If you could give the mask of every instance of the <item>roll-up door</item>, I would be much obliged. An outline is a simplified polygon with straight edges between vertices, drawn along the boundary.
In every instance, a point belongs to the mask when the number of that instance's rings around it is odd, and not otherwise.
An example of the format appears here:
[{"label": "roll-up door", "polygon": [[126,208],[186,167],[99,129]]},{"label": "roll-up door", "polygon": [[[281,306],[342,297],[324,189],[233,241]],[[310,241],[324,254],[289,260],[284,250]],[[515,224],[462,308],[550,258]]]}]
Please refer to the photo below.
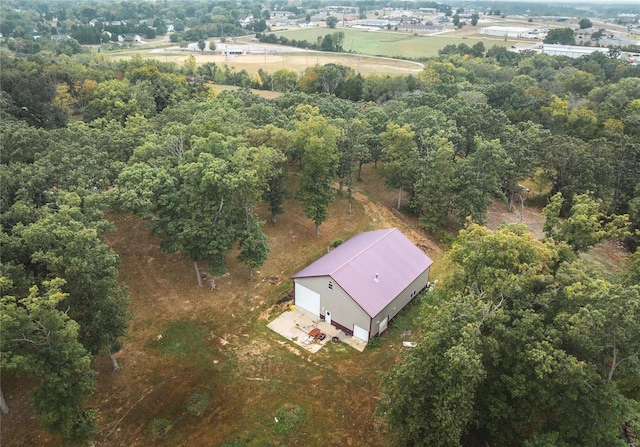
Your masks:
[{"label": "roll-up door", "polygon": [[320,314],[320,294],[296,282],[295,285],[295,305],[308,311],[312,313],[317,316],[321,315]]}]

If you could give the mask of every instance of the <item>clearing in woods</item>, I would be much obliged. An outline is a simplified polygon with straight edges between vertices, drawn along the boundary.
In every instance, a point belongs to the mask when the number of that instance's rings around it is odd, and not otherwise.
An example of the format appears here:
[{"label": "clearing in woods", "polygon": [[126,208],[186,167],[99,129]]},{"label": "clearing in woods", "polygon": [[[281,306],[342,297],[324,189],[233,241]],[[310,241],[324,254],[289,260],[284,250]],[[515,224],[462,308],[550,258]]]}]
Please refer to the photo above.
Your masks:
[{"label": "clearing in woods", "polygon": [[[104,447],[218,445],[240,439],[252,445],[304,446],[389,446],[384,426],[374,414],[381,374],[401,358],[402,340],[418,340],[415,326],[416,306],[410,305],[391,324],[389,330],[362,353],[345,346],[328,344],[315,355],[300,351],[265,326],[289,304],[278,302],[291,291],[291,275],[328,251],[335,239],[346,239],[361,231],[396,226],[435,260],[432,279],[440,275],[443,249],[418,227],[416,219],[394,211],[396,191],[387,191],[372,165],[363,167],[363,182],[358,183],[352,215],[347,213],[347,198],[338,195],[320,229],[321,235],[316,238],[314,224],[304,216],[298,202],[288,201],[276,224],[264,224],[271,248],[269,259],[250,284],[246,268],[236,261],[237,251],[228,256],[229,273],[217,281],[218,289],[197,288],[193,264],[178,254],[167,255],[159,250],[157,241],[138,218],[117,215],[109,216],[118,229],[105,239],[121,258],[120,276],[130,289],[132,314],[129,335],[117,357],[123,370],[112,373],[107,355],[96,357],[93,367],[99,372],[98,388],[89,405],[101,410],[100,429],[95,445]],[[2,446],[58,446],[60,438],[41,432],[26,404],[25,390],[31,383],[4,373],[1,384],[12,413],[2,416],[1,439]],[[502,218],[515,219],[500,202],[492,208],[490,223],[496,226]],[[268,220],[267,209],[261,209],[261,218]]]}]

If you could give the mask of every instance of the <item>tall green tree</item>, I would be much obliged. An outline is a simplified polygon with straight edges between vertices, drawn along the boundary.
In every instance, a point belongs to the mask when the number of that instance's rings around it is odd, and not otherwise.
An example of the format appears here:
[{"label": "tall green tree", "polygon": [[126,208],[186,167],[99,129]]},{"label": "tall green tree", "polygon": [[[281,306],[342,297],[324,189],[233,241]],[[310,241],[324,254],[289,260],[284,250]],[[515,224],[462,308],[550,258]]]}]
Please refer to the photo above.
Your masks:
[{"label": "tall green tree", "polygon": [[279,69],[274,72],[272,78],[272,90],[285,93],[294,91],[297,89],[298,77],[297,73],[293,71],[285,69]]},{"label": "tall green tree", "polygon": [[328,215],[328,206],[333,201],[335,194],[332,183],[333,183],[338,162],[338,156],[335,142],[328,144],[324,138],[314,135],[307,141],[303,158],[303,167],[297,194],[303,206],[305,215],[315,223],[316,237],[320,234],[319,230],[320,226],[326,219]]},{"label": "tall green tree", "polygon": [[[24,202],[17,202],[8,213],[17,221],[0,241],[4,255],[3,266],[12,266],[7,275],[14,283],[16,295],[24,291],[24,285],[30,283],[41,284],[46,280],[56,277],[65,279],[63,290],[66,294],[63,304],[68,308],[68,314],[79,326],[78,333],[80,342],[93,356],[102,351],[112,352],[119,350],[121,337],[125,336],[128,316],[127,308],[129,300],[127,292],[117,280],[118,257],[101,239],[103,232],[110,229],[111,225],[103,219],[98,203],[103,199],[98,195],[89,195],[82,197],[77,194],[51,191],[49,206],[38,209],[34,214]],[[113,356],[114,369],[119,369]]]},{"label": "tall green tree", "polygon": [[400,126],[395,123],[389,123],[385,132],[380,135],[385,152],[384,157],[385,162],[382,167],[382,175],[387,186],[398,189],[397,210],[401,209],[403,190],[412,189],[416,179],[416,166],[419,162],[419,155],[415,138],[415,134],[408,125]]},{"label": "tall green tree", "polygon": [[267,202],[271,217],[270,220],[273,224],[277,222],[277,215],[281,214],[285,211],[282,206],[284,202],[287,192],[287,177],[286,157],[283,156],[280,162],[273,165],[273,170],[271,171],[267,180],[267,184],[263,194],[263,200]]},{"label": "tall green tree", "polygon": [[211,288],[215,288],[215,277],[226,272],[225,258],[235,241],[240,237],[243,252],[241,256],[253,275],[254,267],[259,267],[266,258],[268,247],[255,212],[255,206],[269,187],[271,178],[280,176],[285,162],[284,154],[268,147],[238,147],[239,140],[212,133],[206,138],[197,138],[192,148],[185,150],[171,163],[152,160],[159,167],[139,162],[123,169],[118,179],[117,202],[123,210],[133,212],[149,219],[152,230],[162,237],[161,247],[168,252],[179,251],[193,261],[198,283],[202,287],[199,263],[204,262],[208,267]]},{"label": "tall green tree", "polygon": [[[342,187],[346,185],[349,210],[350,214],[352,211],[352,200],[353,190],[356,178],[360,177],[361,168],[363,163],[370,158],[370,154],[368,144],[372,130],[368,122],[360,118],[346,120],[341,120],[338,124],[342,131],[339,140],[339,151],[340,155],[338,167],[338,171],[339,191],[342,192]],[[356,164],[358,164],[358,168],[356,173]]]},{"label": "tall green tree", "polygon": [[[0,339],[1,367],[33,378],[38,382],[30,392],[30,403],[45,429],[53,433],[61,433],[64,441],[73,445],[85,445],[97,434],[97,411],[86,407],[86,401],[94,390],[96,373],[90,367],[91,357],[78,339],[81,327],[66,314],[62,303],[68,299],[63,291],[64,281],[57,278],[43,283],[42,290],[34,285],[24,297],[4,295],[0,299],[0,325],[2,332]],[[0,277],[3,290],[13,288],[7,278]]]},{"label": "tall green tree", "polygon": [[486,141],[477,138],[475,142],[477,149],[474,153],[463,159],[457,165],[456,197],[454,203],[454,212],[461,227],[470,216],[474,221],[481,224],[485,222],[487,211],[491,205],[493,198],[502,196],[501,186],[506,175],[513,164],[498,140]]},{"label": "tall green tree", "polygon": [[276,223],[277,215],[284,213],[282,206],[287,192],[287,179],[288,175],[287,164],[288,160],[284,151],[290,143],[290,133],[271,124],[269,124],[258,129],[251,129],[247,131],[246,136],[249,145],[256,147],[266,146],[270,148],[281,148],[276,151],[281,155],[273,159],[270,165],[270,171],[266,174],[267,182],[262,196],[263,200],[267,202],[271,216],[271,222]]},{"label": "tall green tree", "polygon": [[[255,206],[271,187],[277,187],[281,178],[285,160],[285,156],[281,152],[264,146],[257,148],[251,148],[241,147],[233,154],[231,160],[235,180],[232,189],[239,204],[244,211],[245,227],[240,233],[240,239],[241,252],[238,258],[246,264],[249,269],[250,280],[253,280],[253,274],[254,268],[262,266],[268,253],[268,245],[266,236],[261,232],[262,225],[254,212]],[[274,194],[269,197],[272,201],[270,207],[272,214],[277,211],[276,195]]]},{"label": "tall green tree", "polygon": [[302,167],[297,195],[302,204],[306,216],[314,221],[316,228],[316,235],[319,235],[319,227],[327,218],[328,207],[334,198],[333,183],[335,179],[339,158],[337,142],[338,138],[338,131],[328,118],[320,114],[318,109],[310,106],[297,106],[296,111],[296,120],[291,149],[300,154]]},{"label": "tall green tree", "polygon": [[254,269],[262,266],[266,260],[269,250],[268,240],[266,235],[262,231],[262,225],[256,217],[251,216],[248,228],[241,232],[239,245],[240,247],[240,252],[238,256],[238,260],[246,265],[249,270],[249,281],[253,281],[254,275]]},{"label": "tall green tree", "polygon": [[[234,175],[229,162],[209,153],[200,153],[179,165],[178,174],[181,182],[179,189],[174,197],[174,208],[165,210],[162,219],[166,237],[162,246],[171,252],[179,250],[185,253],[195,263],[196,273],[198,270],[197,261],[204,261],[208,265],[210,276],[215,277],[226,272],[225,256],[230,250],[244,221],[242,208],[233,198],[233,187],[237,179]],[[215,288],[215,282],[210,287]]]},{"label": "tall green tree", "polygon": [[91,121],[97,118],[105,118],[107,121],[114,120],[124,125],[126,121],[127,117],[139,114],[147,117],[155,115],[156,111],[156,105],[151,92],[150,84],[142,82],[133,85],[126,79],[124,80],[112,80],[99,83],[96,86],[84,112],[84,120]]},{"label": "tall green tree", "polygon": [[544,151],[544,164],[542,164],[542,174],[551,184],[551,194],[561,192],[565,200],[561,212],[565,216],[571,205],[574,195],[597,190],[598,186],[596,179],[599,161],[604,161],[599,147],[592,146],[578,138],[561,135],[555,135],[548,139]]},{"label": "tall green tree", "polygon": [[593,25],[591,21],[587,18],[581,18],[579,22],[580,29],[584,29],[591,28]]},{"label": "tall green tree", "polygon": [[549,30],[544,40],[544,43],[551,44],[571,45],[575,45],[575,38],[574,33],[572,29],[568,27],[564,28],[556,28]]},{"label": "tall green tree", "polygon": [[455,193],[457,169],[454,157],[453,144],[445,139],[433,137],[435,147],[429,153],[416,183],[413,204],[419,211],[421,225],[433,232],[445,225],[455,199]]}]

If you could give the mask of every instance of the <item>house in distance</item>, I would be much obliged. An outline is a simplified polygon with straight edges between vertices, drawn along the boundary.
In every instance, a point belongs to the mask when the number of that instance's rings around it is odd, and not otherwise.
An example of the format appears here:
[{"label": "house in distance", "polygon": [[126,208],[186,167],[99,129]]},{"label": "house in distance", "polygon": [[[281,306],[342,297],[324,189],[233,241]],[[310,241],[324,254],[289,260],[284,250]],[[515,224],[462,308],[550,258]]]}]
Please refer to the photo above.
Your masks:
[{"label": "house in distance", "polygon": [[361,233],[353,237],[293,276],[295,305],[307,311],[349,334],[366,341],[383,332],[395,315],[427,286],[432,260],[397,229],[393,228]]}]

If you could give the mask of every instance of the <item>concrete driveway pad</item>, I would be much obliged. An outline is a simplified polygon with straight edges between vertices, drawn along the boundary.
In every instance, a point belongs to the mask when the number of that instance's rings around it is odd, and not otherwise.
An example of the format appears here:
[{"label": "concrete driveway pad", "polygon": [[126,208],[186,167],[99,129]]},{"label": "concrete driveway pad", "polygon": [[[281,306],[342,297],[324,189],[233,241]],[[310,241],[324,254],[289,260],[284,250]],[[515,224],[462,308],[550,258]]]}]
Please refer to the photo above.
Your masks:
[{"label": "concrete driveway pad", "polygon": [[[366,346],[367,342],[346,334],[341,330],[321,320],[311,313],[305,310],[292,306],[292,309],[286,311],[267,325],[270,329],[308,351],[314,353],[321,349],[324,344],[330,341],[332,337],[338,337],[341,343],[345,343],[362,352]],[[323,340],[314,340],[307,334],[315,328],[319,328],[327,337]]]}]

